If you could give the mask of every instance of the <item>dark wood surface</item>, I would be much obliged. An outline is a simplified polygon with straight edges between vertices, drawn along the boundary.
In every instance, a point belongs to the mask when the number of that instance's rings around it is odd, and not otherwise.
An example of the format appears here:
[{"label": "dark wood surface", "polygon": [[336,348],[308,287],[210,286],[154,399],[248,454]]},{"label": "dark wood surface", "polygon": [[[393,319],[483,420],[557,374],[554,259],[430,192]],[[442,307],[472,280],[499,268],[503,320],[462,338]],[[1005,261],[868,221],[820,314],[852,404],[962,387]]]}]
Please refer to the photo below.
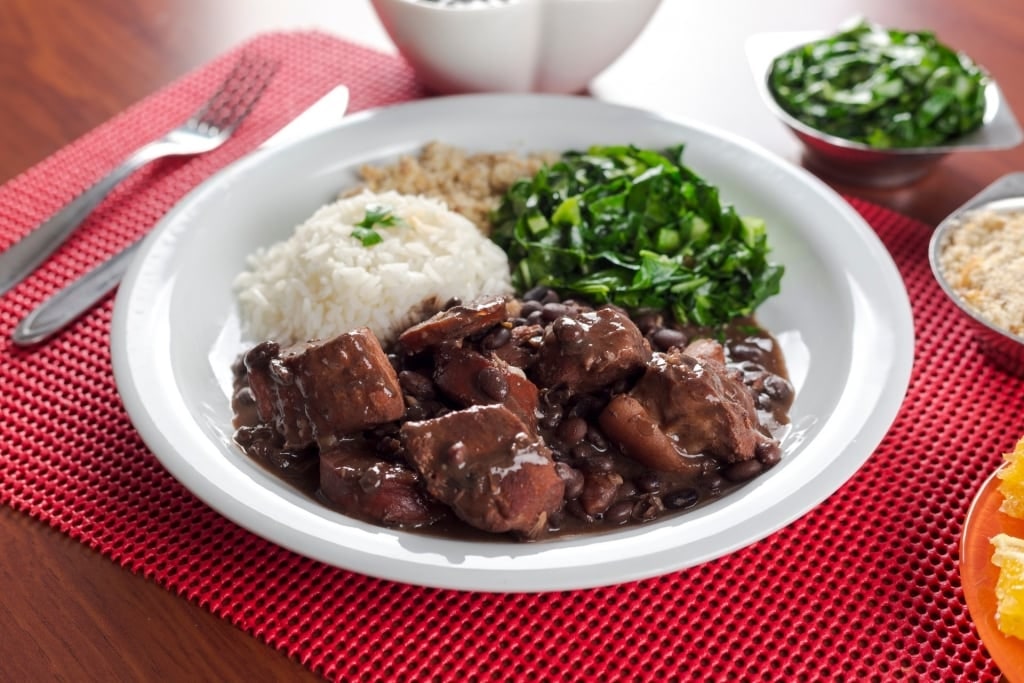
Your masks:
[{"label": "dark wood surface", "polygon": [[[0,4],[0,182],[6,181],[128,106],[253,34],[274,29],[318,27],[381,49],[393,50],[366,1],[184,0],[6,0]],[[309,670],[201,608],[128,571],[59,532],[8,508],[1,508],[0,521],[0,681],[216,680],[221,681],[316,680]],[[829,28],[856,13],[903,28],[933,28],[947,42],[969,53],[998,77],[1013,110],[1024,113],[1024,77],[1019,50],[1024,43],[1024,15],[1017,0],[885,0],[838,0],[829,3],[738,1],[719,4],[666,0],[638,44],[593,83],[592,94],[711,122],[750,138],[798,164],[800,152],[791,137],[758,104],[742,50],[746,37],[757,32]],[[929,177],[911,187],[884,192],[837,186],[838,190],[874,201],[933,224],[998,176],[1024,168],[1024,149],[966,154],[947,158]]]}]

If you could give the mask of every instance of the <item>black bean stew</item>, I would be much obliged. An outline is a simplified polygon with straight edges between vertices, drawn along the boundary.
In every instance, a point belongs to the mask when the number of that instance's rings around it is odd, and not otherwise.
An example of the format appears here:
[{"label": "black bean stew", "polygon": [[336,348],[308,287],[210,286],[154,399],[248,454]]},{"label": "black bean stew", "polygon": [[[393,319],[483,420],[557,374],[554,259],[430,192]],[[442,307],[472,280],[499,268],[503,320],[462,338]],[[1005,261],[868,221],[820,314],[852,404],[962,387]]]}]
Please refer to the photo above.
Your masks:
[{"label": "black bean stew", "polygon": [[539,288],[519,298],[489,297],[465,304],[453,301],[441,312],[409,328],[386,350],[367,328],[285,349],[266,341],[246,352],[235,365],[235,440],[251,458],[330,507],[371,523],[457,537],[539,540],[643,523],[696,507],[761,474],[781,459],[779,439],[794,395],[775,339],[749,319],[735,321],[718,341],[704,330],[672,328],[657,313],[630,315],[614,306],[592,308]]}]

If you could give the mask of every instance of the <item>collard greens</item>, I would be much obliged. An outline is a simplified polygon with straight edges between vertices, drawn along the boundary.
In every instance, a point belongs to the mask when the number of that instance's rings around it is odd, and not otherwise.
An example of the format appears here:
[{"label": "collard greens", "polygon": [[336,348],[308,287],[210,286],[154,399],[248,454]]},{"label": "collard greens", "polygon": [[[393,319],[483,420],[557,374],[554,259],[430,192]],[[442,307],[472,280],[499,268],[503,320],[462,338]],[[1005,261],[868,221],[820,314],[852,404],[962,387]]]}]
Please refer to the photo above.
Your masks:
[{"label": "collard greens", "polygon": [[769,89],[778,104],[794,117],[813,128],[834,136],[863,143],[875,148],[933,147],[982,126],[985,109],[986,74],[966,56],[939,42],[933,33],[895,30],[862,21],[825,39],[803,45],[780,56],[773,61],[768,80]]},{"label": "collard greens", "polygon": [[764,220],[739,216],[733,207],[721,203],[718,189],[682,164],[683,145],[663,151],[647,150],[629,146],[607,146],[565,153],[559,161],[541,170],[532,178],[515,183],[493,215],[493,239],[506,250],[513,267],[513,283],[522,291],[538,285],[550,286],[564,295],[574,294],[601,303],[611,302],[628,309],[647,308],[670,311],[679,323],[718,327],[739,316],[749,316],[767,298],[778,293],[783,267],[770,262]]}]

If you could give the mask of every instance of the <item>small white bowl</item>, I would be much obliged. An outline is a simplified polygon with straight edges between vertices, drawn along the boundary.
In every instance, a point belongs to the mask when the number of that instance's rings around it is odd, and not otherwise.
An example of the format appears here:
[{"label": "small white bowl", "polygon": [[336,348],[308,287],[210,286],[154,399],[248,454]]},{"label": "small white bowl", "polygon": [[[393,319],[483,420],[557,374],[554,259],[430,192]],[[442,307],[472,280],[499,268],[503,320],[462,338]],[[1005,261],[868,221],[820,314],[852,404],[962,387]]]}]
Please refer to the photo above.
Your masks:
[{"label": "small white bowl", "polygon": [[449,3],[435,0],[371,0],[376,13],[401,54],[410,63],[425,86],[438,93],[449,94],[475,92],[537,92],[572,94],[584,91],[593,78],[616,60],[643,30],[661,0],[478,0],[474,2]]}]

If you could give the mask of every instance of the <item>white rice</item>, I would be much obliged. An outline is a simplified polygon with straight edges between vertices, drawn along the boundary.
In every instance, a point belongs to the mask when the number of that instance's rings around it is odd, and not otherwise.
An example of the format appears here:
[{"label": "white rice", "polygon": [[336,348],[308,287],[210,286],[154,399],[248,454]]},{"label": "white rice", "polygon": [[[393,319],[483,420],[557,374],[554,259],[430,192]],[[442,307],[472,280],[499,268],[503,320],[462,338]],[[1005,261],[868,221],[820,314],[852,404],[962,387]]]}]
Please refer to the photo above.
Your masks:
[{"label": "white rice", "polygon": [[[239,302],[244,333],[253,340],[274,340],[284,344],[332,337],[362,326],[369,327],[384,344],[391,343],[404,328],[437,310],[454,296],[467,301],[484,294],[502,294],[512,292],[507,255],[467,219],[449,210],[438,200],[389,192],[378,194],[366,192],[321,207],[286,240],[258,250],[247,258],[247,270],[239,274],[234,283]],[[384,206],[400,219],[400,225],[373,227],[383,241],[366,247],[352,233],[354,225],[365,219],[368,206]]]}]

